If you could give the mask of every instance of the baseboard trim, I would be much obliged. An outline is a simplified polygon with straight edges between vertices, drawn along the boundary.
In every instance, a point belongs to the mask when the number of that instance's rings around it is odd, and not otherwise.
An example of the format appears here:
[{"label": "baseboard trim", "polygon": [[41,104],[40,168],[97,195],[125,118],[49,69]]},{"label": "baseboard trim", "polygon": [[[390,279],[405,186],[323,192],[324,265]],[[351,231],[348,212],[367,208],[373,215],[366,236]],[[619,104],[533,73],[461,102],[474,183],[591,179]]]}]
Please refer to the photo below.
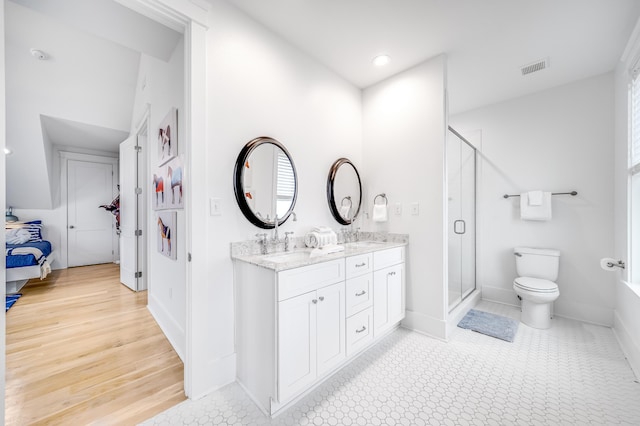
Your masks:
[{"label": "baseboard trim", "polygon": [[407,310],[406,315],[401,324],[404,328],[441,340],[446,341],[446,336],[447,323],[445,320],[441,320],[416,312]]},{"label": "baseboard trim", "polygon": [[632,336],[628,331],[628,328],[618,313],[614,311],[614,325],[613,330],[620,346],[636,377],[636,378],[640,378],[640,346],[634,340]]},{"label": "baseboard trim", "polygon": [[153,295],[149,294],[147,308],[178,355],[181,360],[185,363],[185,331],[172,317],[164,307]]},{"label": "baseboard trim", "polygon": [[206,366],[206,377],[211,380],[208,380],[209,386],[203,389],[195,391],[195,394],[190,395],[190,399],[197,400],[208,395],[213,392],[227,385],[236,381],[236,367],[237,357],[235,352],[224,357],[209,361]]},{"label": "baseboard trim", "polygon": [[518,301],[516,293],[511,289],[506,289],[494,287],[483,285],[481,290],[482,296],[482,300],[504,304],[519,307],[520,305]]}]

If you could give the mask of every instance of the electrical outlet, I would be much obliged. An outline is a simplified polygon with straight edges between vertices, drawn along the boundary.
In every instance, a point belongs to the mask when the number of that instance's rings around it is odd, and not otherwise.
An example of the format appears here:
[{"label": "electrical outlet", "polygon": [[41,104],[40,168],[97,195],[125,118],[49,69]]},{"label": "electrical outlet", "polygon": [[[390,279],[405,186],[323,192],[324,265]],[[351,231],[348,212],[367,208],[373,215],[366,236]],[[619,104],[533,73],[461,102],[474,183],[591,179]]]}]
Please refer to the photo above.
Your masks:
[{"label": "electrical outlet", "polygon": [[402,204],[399,202],[398,201],[395,205],[395,209],[394,210],[396,215],[398,215],[398,216],[402,214]]},{"label": "electrical outlet", "polygon": [[419,203],[412,203],[411,206],[411,214],[416,216],[419,215]]},{"label": "electrical outlet", "polygon": [[210,215],[213,216],[218,216],[222,215],[221,199],[219,198],[210,198]]}]

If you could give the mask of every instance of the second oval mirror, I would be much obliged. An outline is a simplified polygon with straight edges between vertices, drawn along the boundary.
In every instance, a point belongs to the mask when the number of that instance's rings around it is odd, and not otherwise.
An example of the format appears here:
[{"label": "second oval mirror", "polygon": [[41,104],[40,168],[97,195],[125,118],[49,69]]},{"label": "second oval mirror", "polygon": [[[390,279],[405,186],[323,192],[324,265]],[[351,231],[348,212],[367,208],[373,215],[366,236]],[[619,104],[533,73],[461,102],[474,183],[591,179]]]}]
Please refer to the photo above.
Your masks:
[{"label": "second oval mirror", "polygon": [[339,158],[331,167],[327,182],[327,197],[330,210],[337,222],[343,225],[350,225],[357,217],[361,207],[362,193],[362,189],[360,177],[356,168],[350,160],[346,158]]}]

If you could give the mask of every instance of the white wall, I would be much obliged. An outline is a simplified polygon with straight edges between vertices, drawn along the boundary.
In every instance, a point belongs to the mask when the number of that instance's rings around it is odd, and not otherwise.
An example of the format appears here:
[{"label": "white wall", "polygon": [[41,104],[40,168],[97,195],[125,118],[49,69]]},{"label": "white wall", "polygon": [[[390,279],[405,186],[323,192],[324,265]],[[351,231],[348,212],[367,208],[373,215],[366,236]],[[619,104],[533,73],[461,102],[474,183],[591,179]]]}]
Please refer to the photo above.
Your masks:
[{"label": "white wall", "polygon": [[[444,223],[444,149],[446,124],[445,109],[445,75],[446,57],[439,56],[364,90],[363,96],[364,160],[366,168],[364,177],[366,208],[370,210],[375,196],[380,193],[386,193],[389,203],[389,222],[377,224],[367,219],[365,229],[410,234],[406,283],[407,287],[407,311],[406,326],[437,337],[445,338],[446,326],[445,292],[444,283],[446,278],[445,267],[446,260]],[[414,203],[419,203],[419,215],[412,215],[410,206]],[[402,214],[398,216],[394,212],[396,203],[402,204]]]},{"label": "white wall", "polygon": [[[479,232],[482,236],[478,250],[478,283],[482,288],[483,298],[516,305],[518,301],[511,287],[516,274],[513,248],[517,246],[546,247],[559,249],[561,253],[558,283],[560,296],[553,306],[557,315],[605,325],[612,325],[615,299],[614,275],[599,269],[599,258],[613,256],[613,108],[613,75],[609,73],[513,100],[460,114],[451,118],[451,125],[463,134],[478,130],[482,131],[482,144],[479,209],[481,213]],[[502,199],[502,194],[514,194],[537,189],[555,192],[578,191],[578,196],[553,196],[553,219],[548,222],[522,221],[519,217],[519,198]]]},{"label": "white wall", "polygon": [[[178,109],[178,154],[184,154],[186,148],[184,126],[184,42],[180,39],[169,61],[165,62],[142,53],[140,63],[133,112],[131,133],[135,133],[148,108],[149,112],[150,134],[147,139],[149,145],[144,148],[147,173],[146,180],[142,183],[143,195],[148,213],[146,227],[143,232],[147,237],[147,269],[142,272],[147,274],[148,296],[148,308],[180,357],[185,360],[186,294],[186,233],[184,209],[177,210],[177,226],[173,233],[172,245],[177,251],[177,260],[172,260],[157,252],[157,217],[151,206],[152,177],[158,168],[159,158],[157,142],[157,133],[160,123],[173,106]],[[189,187],[185,180],[185,198]],[[165,182],[165,190],[169,187]]]},{"label": "white wall", "polygon": [[629,84],[630,80],[628,71],[633,65],[632,61],[640,51],[640,27],[637,26],[626,50],[630,52],[618,65],[615,71],[615,149],[614,160],[615,198],[614,202],[615,212],[615,238],[614,257],[625,261],[627,269],[615,273],[616,277],[616,294],[614,318],[614,329],[623,350],[637,377],[640,377],[640,283],[631,283],[628,274],[632,259],[629,256],[628,244],[631,231],[627,221],[628,213],[628,121]]},{"label": "white wall", "polygon": [[233,170],[235,161],[242,147],[257,136],[270,136],[280,141],[289,151],[297,168],[299,191],[296,206],[298,222],[287,221],[280,232],[294,231],[299,237],[316,225],[338,226],[331,216],[326,199],[326,182],[331,164],[340,157],[349,157],[358,168],[362,168],[361,92],[338,76],[223,1],[214,1],[210,17],[210,28],[207,35],[208,123],[208,196],[221,199],[222,215],[209,217],[208,229],[196,231],[199,238],[206,238],[208,242],[209,309],[207,318],[198,318],[210,326],[210,339],[200,343],[198,350],[203,352],[214,370],[223,371],[214,386],[235,380],[233,271],[229,242],[255,238],[254,234],[265,231],[252,225],[240,212],[233,193]]}]

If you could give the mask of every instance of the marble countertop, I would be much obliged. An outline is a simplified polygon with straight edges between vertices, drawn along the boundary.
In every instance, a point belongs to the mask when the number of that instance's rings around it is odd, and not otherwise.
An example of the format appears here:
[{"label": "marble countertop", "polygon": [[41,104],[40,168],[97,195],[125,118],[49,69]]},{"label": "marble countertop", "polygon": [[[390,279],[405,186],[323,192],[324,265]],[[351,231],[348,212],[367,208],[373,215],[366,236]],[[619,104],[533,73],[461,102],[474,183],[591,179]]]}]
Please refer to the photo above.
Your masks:
[{"label": "marble countertop", "polygon": [[232,243],[231,258],[234,260],[245,262],[275,271],[281,271],[342,258],[376,251],[405,246],[408,244],[408,236],[395,234],[390,239],[387,233],[384,241],[379,238],[374,238],[363,241],[340,244],[345,250],[336,253],[324,254],[317,249],[305,248],[296,248],[287,252],[281,251],[265,254],[257,254],[251,250],[242,250],[234,249],[233,244],[244,244],[242,243]]}]

